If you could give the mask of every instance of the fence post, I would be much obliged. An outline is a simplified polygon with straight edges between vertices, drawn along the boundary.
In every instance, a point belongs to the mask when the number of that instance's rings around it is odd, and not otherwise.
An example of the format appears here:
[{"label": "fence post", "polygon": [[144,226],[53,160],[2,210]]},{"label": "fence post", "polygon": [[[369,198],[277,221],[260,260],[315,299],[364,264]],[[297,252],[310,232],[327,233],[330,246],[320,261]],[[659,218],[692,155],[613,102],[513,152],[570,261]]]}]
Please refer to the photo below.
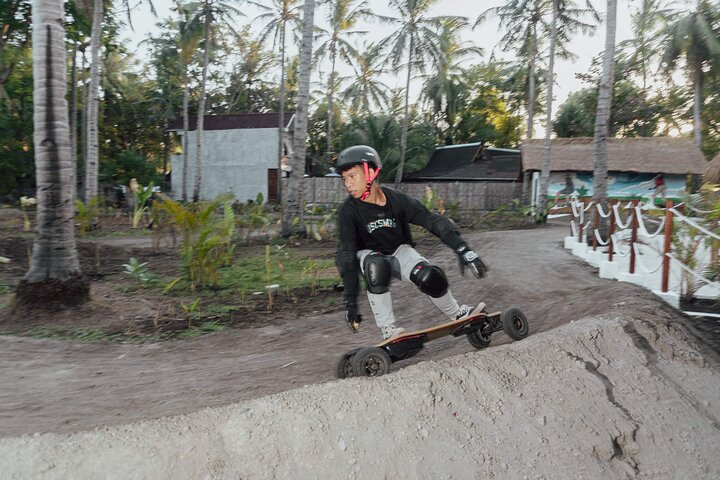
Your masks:
[{"label": "fence post", "polygon": [[594,209],[593,232],[592,238],[593,242],[593,251],[596,251],[597,249],[598,244],[597,239],[597,233],[596,233],[599,228],[599,211],[596,205]]},{"label": "fence post", "polygon": [[633,200],[632,223],[631,230],[630,253],[630,257],[629,274],[635,274],[636,255],[634,245],[637,241],[637,230],[639,222],[637,216],[637,211],[635,208],[638,204],[638,200]]},{"label": "fence post", "polygon": [[584,224],[584,202],[580,202],[580,210],[578,218],[579,219],[578,224],[578,243],[582,243],[583,230]]},{"label": "fence post", "polygon": [[615,213],[613,207],[615,203],[614,200],[610,200],[609,204],[610,212],[609,218],[608,237],[608,261],[612,263],[613,257],[614,244],[612,235],[614,234],[615,228]]},{"label": "fence post", "polygon": [[571,218],[570,227],[570,236],[572,237],[574,233],[572,229],[572,223],[576,221],[576,217],[574,213],[574,211],[572,207],[572,203],[570,202],[568,202],[568,206],[570,207],[570,214]]},{"label": "fence post", "polygon": [[668,291],[669,285],[669,273],[670,259],[668,255],[671,249],[671,239],[673,227],[673,213],[669,210],[673,207],[673,203],[672,199],[665,202],[665,220],[664,243],[662,265],[662,280],[661,291],[664,293]]}]

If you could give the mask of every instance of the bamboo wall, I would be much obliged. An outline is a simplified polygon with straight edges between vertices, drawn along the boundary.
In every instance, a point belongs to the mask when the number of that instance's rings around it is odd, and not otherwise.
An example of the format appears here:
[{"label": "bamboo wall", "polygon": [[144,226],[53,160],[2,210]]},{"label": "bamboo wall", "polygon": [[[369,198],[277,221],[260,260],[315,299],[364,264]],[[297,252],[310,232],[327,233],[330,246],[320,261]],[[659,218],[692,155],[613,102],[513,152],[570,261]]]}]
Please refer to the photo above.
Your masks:
[{"label": "bamboo wall", "polygon": [[[472,182],[455,182],[404,183],[397,186],[393,184],[387,184],[390,188],[394,188],[404,192],[416,198],[421,199],[425,197],[427,186],[435,192],[436,196],[442,199],[446,206],[455,202],[460,202],[459,210],[469,210],[474,211],[493,210],[509,203],[515,198],[519,199],[522,191],[522,184],[518,182],[506,183]],[[340,177],[310,177],[305,179],[305,199],[307,203],[328,205],[339,204],[348,196]]]}]

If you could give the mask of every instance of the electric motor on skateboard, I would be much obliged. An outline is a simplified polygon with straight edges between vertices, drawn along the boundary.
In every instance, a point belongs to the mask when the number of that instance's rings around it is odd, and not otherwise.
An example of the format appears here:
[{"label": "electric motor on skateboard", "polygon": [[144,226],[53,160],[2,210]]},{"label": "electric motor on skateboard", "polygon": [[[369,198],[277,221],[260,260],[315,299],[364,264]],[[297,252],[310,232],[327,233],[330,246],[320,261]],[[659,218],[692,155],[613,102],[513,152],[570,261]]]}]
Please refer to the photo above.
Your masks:
[{"label": "electric motor on skateboard", "polygon": [[355,376],[379,376],[390,372],[394,362],[412,357],[421,351],[426,342],[448,335],[458,337],[464,334],[472,346],[478,349],[486,348],[490,343],[492,333],[503,331],[514,340],[521,340],[529,334],[528,320],[519,308],[513,307],[501,312],[488,313],[484,311],[469,317],[417,331],[404,333],[374,346],[357,348],[345,353],[337,363],[336,372],[339,379]]}]

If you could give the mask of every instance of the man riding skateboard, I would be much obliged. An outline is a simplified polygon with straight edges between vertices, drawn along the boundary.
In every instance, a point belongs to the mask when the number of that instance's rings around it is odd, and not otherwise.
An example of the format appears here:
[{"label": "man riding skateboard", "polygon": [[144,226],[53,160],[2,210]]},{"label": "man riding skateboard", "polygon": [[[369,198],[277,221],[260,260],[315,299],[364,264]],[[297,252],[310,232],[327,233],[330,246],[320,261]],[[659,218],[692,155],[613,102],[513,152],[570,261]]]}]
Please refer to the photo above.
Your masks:
[{"label": "man riding skateboard", "polygon": [[452,321],[471,315],[475,308],[465,305],[460,306],[449,290],[447,278],[442,269],[431,264],[415,250],[410,231],[410,224],[419,225],[438,237],[457,254],[462,275],[467,267],[478,278],[484,277],[487,269],[483,262],[461,237],[454,223],[448,218],[431,212],[419,201],[401,192],[380,186],[376,180],[382,165],[378,153],[370,146],[358,145],[343,150],[338,156],[337,166],[349,195],[338,211],[338,225],[340,240],[336,260],[345,287],[346,319],[351,329],[356,332],[362,319],[358,312],[359,274],[363,275],[367,284],[367,296],[376,321],[385,340],[401,334],[404,330],[396,325],[389,288],[392,278],[413,283]]}]

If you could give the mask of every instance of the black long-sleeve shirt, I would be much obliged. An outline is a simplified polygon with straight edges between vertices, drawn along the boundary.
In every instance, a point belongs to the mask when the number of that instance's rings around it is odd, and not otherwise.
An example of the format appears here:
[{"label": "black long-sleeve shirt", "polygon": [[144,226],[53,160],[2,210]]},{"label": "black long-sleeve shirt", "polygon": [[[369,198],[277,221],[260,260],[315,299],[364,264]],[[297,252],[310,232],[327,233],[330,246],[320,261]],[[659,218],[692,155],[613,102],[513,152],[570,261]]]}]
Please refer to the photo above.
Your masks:
[{"label": "black long-sleeve shirt", "polygon": [[385,254],[391,254],[402,244],[414,245],[410,231],[410,224],[422,226],[438,237],[453,250],[457,249],[463,242],[453,222],[446,217],[431,212],[419,201],[401,192],[385,187],[381,187],[386,199],[386,204],[382,206],[359,200],[349,196],[338,210],[338,226],[340,241],[337,253],[336,263],[341,274],[345,288],[345,298],[348,303],[355,303],[359,290],[357,251],[367,249]]}]

